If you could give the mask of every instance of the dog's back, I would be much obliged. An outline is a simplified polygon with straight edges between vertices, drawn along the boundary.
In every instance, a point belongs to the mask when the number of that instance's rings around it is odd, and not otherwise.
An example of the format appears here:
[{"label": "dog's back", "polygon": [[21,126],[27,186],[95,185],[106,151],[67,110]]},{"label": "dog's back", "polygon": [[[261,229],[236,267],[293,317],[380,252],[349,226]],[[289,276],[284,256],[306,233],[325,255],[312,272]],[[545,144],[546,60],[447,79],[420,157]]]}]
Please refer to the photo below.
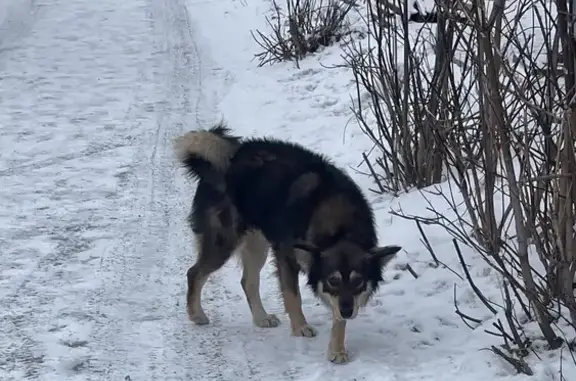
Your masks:
[{"label": "dog's back", "polygon": [[300,240],[311,243],[322,249],[342,240],[353,242],[363,250],[371,250],[377,243],[372,210],[361,191],[351,178],[328,159],[296,143],[268,138],[242,139],[232,135],[223,123],[205,131],[192,131],[175,140],[176,154],[191,175],[200,180],[197,188],[189,221],[195,233],[200,234],[215,223],[227,232],[227,236],[241,237],[246,230],[260,230],[272,244]]},{"label": "dog's back", "polygon": [[373,214],[362,193],[352,179],[323,156],[306,149],[298,144],[274,139],[252,139],[243,142],[230,160],[230,164],[226,176],[226,192],[232,200],[247,227],[260,229],[272,241],[283,241],[296,238],[307,240],[321,246],[328,245],[332,241],[344,238],[353,240],[368,250],[376,244],[376,236],[373,226]]}]

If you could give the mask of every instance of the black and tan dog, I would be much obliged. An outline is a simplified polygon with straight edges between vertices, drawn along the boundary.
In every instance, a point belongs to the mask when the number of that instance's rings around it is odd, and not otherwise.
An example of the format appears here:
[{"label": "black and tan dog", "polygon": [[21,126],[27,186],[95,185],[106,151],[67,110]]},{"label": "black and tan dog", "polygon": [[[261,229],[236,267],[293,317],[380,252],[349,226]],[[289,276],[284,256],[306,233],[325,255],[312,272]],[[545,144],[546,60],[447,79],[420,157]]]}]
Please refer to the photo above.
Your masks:
[{"label": "black and tan dog", "polygon": [[267,138],[242,139],[231,135],[224,125],[220,124],[207,131],[193,131],[175,139],[176,155],[190,174],[199,181],[189,219],[198,247],[198,260],[188,271],[187,309],[190,319],[197,324],[208,324],[209,320],[201,306],[201,291],[209,275],[223,266],[238,247],[243,265],[242,286],[252,313],[254,325],[261,327],[277,327],[280,322],[276,316],[268,314],[262,304],[260,294],[260,272],[265,263],[270,246],[276,259],[277,271],[285,309],[289,316],[293,335],[313,338],[317,331],[308,324],[302,310],[298,276],[301,271],[308,275],[308,284],[316,295],[328,305],[334,315],[328,357],[334,363],[346,363],[349,359],[344,345],[346,321],[356,317],[359,309],[365,305],[378,287],[383,266],[401,249],[397,246],[378,247],[372,210],[359,188],[350,178],[327,159],[296,144]]}]

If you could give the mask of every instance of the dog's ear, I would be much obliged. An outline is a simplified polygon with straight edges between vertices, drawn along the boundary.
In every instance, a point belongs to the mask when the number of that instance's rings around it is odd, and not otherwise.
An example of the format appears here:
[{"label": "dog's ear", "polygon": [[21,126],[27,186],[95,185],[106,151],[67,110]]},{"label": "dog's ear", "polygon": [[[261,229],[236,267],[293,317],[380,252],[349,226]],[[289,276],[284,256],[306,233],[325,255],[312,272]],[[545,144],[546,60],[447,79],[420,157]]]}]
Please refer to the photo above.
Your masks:
[{"label": "dog's ear", "polygon": [[389,261],[395,257],[397,253],[402,248],[399,246],[391,245],[389,246],[377,247],[371,250],[368,254],[368,260],[373,263],[380,267],[384,267]]},{"label": "dog's ear", "polygon": [[295,258],[297,262],[301,267],[307,271],[309,271],[315,258],[320,256],[320,251],[314,246],[310,244],[303,242],[299,241],[292,246],[296,249],[294,252]]}]

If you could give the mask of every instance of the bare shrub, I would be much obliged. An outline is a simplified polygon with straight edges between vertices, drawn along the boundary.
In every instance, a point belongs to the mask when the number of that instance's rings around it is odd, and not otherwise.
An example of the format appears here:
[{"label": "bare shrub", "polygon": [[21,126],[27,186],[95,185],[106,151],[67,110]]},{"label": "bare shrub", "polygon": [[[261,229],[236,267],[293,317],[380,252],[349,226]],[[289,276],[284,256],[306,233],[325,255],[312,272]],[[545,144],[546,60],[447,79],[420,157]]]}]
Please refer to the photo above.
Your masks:
[{"label": "bare shrub", "polygon": [[354,6],[353,2],[341,0],[286,0],[286,10],[282,9],[276,0],[272,0],[274,15],[273,19],[266,17],[267,24],[271,28],[271,33],[266,34],[256,29],[256,35],[251,32],[254,39],[263,50],[261,53],[256,54],[260,66],[286,61],[295,61],[297,66],[300,60],[309,54],[317,52],[322,47],[326,47],[340,40],[348,31],[347,15]]},{"label": "bare shrub", "polygon": [[411,34],[408,30],[408,15],[404,13],[402,25],[396,18],[390,18],[391,12],[401,12],[400,8],[381,3],[368,1],[366,18],[367,34],[366,41],[350,42],[344,47],[344,59],[355,77],[356,89],[353,110],[361,129],[375,144],[376,156],[373,162],[366,160],[376,181],[380,192],[397,192],[415,187],[422,188],[441,181],[443,168],[441,153],[432,133],[443,121],[435,117],[440,112],[437,87],[447,85],[445,73],[447,66],[444,62],[432,63],[428,61],[435,51],[434,36],[429,25],[425,24],[416,32]]},{"label": "bare shrub", "polygon": [[[489,333],[501,337],[504,344],[490,348],[524,374],[533,373],[524,358],[529,355],[533,340],[522,330],[526,321],[535,321],[550,349],[562,347],[566,330],[559,328],[559,322],[576,330],[576,301],[573,288],[576,269],[576,53],[573,34],[574,11],[565,0],[527,0],[466,3],[460,0],[437,0],[435,34],[424,28],[410,32],[406,16],[401,27],[386,19],[385,12],[370,6],[367,21],[373,40],[348,47],[346,58],[357,79],[356,116],[363,130],[374,142],[381,156],[369,167],[381,191],[393,191],[414,186],[421,188],[441,182],[443,172],[449,181],[420,192],[429,200],[429,195],[440,198],[450,207],[450,215],[430,200],[428,210],[432,217],[406,215],[400,210],[393,213],[416,222],[442,226],[454,237],[454,248],[471,287],[486,307],[497,319]],[[504,303],[499,305],[485,297],[468,271],[467,259],[460,250],[461,243],[471,247],[500,275]],[[397,40],[402,41],[403,63],[398,65],[398,54],[387,38],[396,33],[402,34]],[[473,328],[481,321],[460,311],[456,312]],[[436,55],[433,63],[426,60],[431,51]]]}]

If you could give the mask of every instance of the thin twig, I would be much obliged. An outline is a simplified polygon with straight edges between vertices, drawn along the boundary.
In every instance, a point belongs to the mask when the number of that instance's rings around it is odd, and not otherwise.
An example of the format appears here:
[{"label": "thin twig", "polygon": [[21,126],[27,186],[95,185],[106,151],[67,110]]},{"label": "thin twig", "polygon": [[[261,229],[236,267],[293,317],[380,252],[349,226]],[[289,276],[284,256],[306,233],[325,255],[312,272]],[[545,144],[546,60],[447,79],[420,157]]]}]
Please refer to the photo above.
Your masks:
[{"label": "thin twig", "polygon": [[418,279],[418,275],[413,269],[410,265],[411,264],[406,264],[405,266],[406,268],[415,279]]},{"label": "thin twig", "polygon": [[365,152],[362,153],[362,154],[364,161],[368,167],[369,170],[372,177],[378,186],[379,189],[381,194],[386,192],[385,188],[383,186],[380,181],[379,177],[374,170]]},{"label": "thin twig", "polygon": [[457,302],[456,293],[456,284],[454,284],[453,293],[453,301],[455,309],[455,313],[456,312],[458,316],[460,316],[462,320],[470,329],[474,330],[477,327],[474,327],[468,323],[468,321],[472,321],[478,325],[482,324],[482,320],[470,317],[470,316],[465,314],[460,310]]},{"label": "thin twig", "polygon": [[466,277],[470,285],[476,294],[487,308],[489,309],[492,314],[496,315],[497,313],[496,309],[490,305],[490,303],[485,297],[478,287],[477,287],[472,278],[469,272],[465,261],[458,244],[456,239],[453,239],[452,241],[455,248]]},{"label": "thin twig", "polygon": [[428,239],[421,226],[420,221],[416,220],[415,221],[415,222],[423,240],[423,242],[426,248],[432,257],[436,265],[437,268],[440,262],[437,257]]},{"label": "thin twig", "polygon": [[531,376],[534,374],[532,370],[528,364],[522,359],[518,359],[506,354],[501,350],[495,346],[491,346],[491,351],[500,356],[514,367],[518,373],[522,373]]}]

